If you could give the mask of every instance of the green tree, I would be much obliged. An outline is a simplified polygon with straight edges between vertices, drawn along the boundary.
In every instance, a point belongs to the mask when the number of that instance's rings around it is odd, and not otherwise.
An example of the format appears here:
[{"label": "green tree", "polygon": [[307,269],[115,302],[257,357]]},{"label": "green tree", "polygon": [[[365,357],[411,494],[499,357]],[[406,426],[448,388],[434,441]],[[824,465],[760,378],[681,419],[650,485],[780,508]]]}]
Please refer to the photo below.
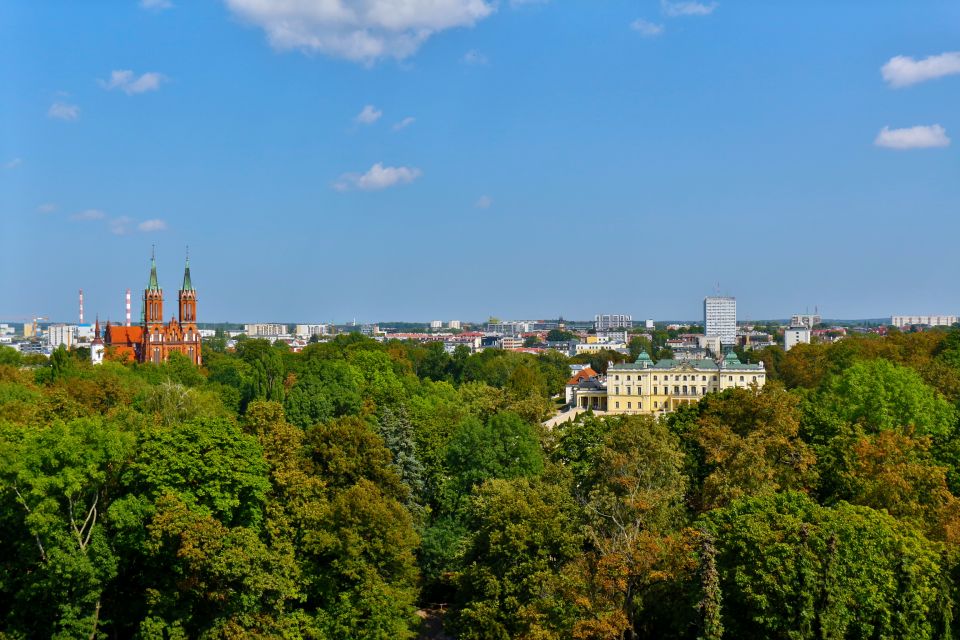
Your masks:
[{"label": "green tree", "polygon": [[0,442],[0,498],[3,502],[0,528],[3,532],[4,578],[0,578],[0,600],[7,602],[4,629],[21,637],[99,637],[101,621],[123,613],[119,609],[104,603],[104,593],[118,573],[118,558],[112,542],[110,510],[118,472],[133,450],[133,439],[114,425],[95,419],[81,419],[28,430],[3,430]]},{"label": "green tree", "polygon": [[566,596],[568,591],[563,567],[581,553],[582,538],[578,530],[578,511],[561,477],[554,476],[548,479],[515,478],[511,480],[489,480],[478,488],[469,508],[469,528],[473,532],[465,560],[465,567],[458,579],[458,601],[451,625],[462,639],[525,638],[569,638],[576,609]]},{"label": "green tree", "polygon": [[801,493],[790,492],[740,500],[704,516],[702,525],[716,538],[717,550],[716,560],[722,594],[721,619],[728,637],[820,639],[825,638],[940,638],[950,617],[948,594],[944,590],[938,545],[927,541],[918,531],[886,514],[842,503],[830,508],[821,507]]}]

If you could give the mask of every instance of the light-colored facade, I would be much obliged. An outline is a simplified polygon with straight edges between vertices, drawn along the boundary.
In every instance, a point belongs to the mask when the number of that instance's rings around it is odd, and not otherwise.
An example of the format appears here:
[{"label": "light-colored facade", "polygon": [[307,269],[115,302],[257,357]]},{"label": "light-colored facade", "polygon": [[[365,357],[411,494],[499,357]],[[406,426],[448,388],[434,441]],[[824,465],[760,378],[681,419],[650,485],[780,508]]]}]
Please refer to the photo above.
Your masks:
[{"label": "light-colored facade", "polygon": [[646,352],[641,352],[636,362],[616,364],[608,368],[606,384],[607,399],[606,410],[613,414],[629,414],[658,415],[671,412],[682,406],[696,403],[708,393],[723,391],[730,388],[750,388],[753,384],[761,388],[766,382],[766,372],[763,364],[741,364],[732,351],[720,362],[709,359],[685,361],[666,359],[655,363]]},{"label": "light-colored facade", "polygon": [[77,342],[77,326],[65,324],[52,324],[47,329],[47,345],[54,349],[63,346],[68,349],[72,348]]},{"label": "light-colored facade", "polygon": [[283,324],[269,323],[245,324],[245,334],[250,337],[262,337],[283,335],[287,333],[287,325]]},{"label": "light-colored facade", "polygon": [[784,330],[784,350],[788,351],[798,344],[809,344],[811,341],[811,329],[804,325],[795,325]]},{"label": "light-colored facade", "polygon": [[610,329],[628,329],[632,328],[633,324],[631,315],[619,314],[597,314],[594,320],[594,328],[598,331],[604,331]]},{"label": "light-colored facade", "polygon": [[704,316],[705,336],[719,336],[722,345],[727,346],[735,345],[737,332],[736,319],[736,298],[727,296],[709,296],[704,298]]},{"label": "light-colored facade", "polygon": [[822,317],[818,314],[796,314],[791,317],[790,325],[791,327],[800,326],[806,326],[807,328],[812,329],[817,325],[822,324]]},{"label": "light-colored facade", "polygon": [[459,320],[450,320],[448,323],[448,328],[451,329],[458,330],[462,329],[462,322]]},{"label": "light-colored facade", "polygon": [[443,328],[443,322],[440,320],[434,320],[430,322],[430,328],[433,329],[439,329]]},{"label": "light-colored facade", "polygon": [[308,338],[315,335],[319,336],[330,335],[331,331],[330,329],[331,325],[327,324],[297,324],[295,327],[295,336],[303,338]]},{"label": "light-colored facade", "polygon": [[892,325],[900,328],[915,325],[938,326],[951,326],[958,322],[958,317],[949,315],[934,315],[904,316],[892,316],[891,321]]},{"label": "light-colored facade", "polygon": [[612,342],[604,340],[605,341],[583,342],[579,342],[574,345],[574,353],[578,355],[586,353],[593,353],[608,350],[615,351],[619,353],[629,353],[629,348],[627,344],[622,342]]}]

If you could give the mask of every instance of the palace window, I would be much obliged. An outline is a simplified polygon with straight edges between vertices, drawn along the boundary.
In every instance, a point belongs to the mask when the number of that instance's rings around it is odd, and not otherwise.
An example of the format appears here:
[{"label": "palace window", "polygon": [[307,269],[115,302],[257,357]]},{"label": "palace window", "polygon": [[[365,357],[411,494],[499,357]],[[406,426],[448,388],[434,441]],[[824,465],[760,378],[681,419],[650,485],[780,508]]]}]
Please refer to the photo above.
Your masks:
[{"label": "palace window", "polygon": [[615,401],[615,408],[619,409],[620,408],[620,404],[618,400],[616,403]]}]

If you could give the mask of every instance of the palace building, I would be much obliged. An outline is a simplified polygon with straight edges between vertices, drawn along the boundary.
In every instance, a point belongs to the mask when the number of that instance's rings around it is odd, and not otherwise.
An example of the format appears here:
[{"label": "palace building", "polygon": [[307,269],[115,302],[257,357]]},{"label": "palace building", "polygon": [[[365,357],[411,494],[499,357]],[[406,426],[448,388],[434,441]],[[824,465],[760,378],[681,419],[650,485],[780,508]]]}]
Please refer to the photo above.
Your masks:
[{"label": "palace building", "polygon": [[616,414],[662,415],[676,410],[681,406],[695,404],[708,393],[721,392],[730,388],[760,388],[766,383],[766,371],[763,363],[743,364],[731,351],[721,360],[704,359],[683,361],[667,359],[654,362],[644,350],[634,362],[609,365],[605,382],[601,384],[596,378],[580,382],[572,379],[568,384],[568,403],[583,409],[591,409]]},{"label": "palace building", "polygon": [[166,361],[171,353],[181,353],[197,365],[202,364],[200,335],[196,323],[197,294],[192,284],[188,255],[185,267],[182,286],[178,293],[178,314],[164,322],[164,296],[158,280],[155,256],[152,256],[149,282],[143,294],[140,326],[111,325],[108,321],[104,334],[103,343],[106,358],[119,360],[160,363]]}]

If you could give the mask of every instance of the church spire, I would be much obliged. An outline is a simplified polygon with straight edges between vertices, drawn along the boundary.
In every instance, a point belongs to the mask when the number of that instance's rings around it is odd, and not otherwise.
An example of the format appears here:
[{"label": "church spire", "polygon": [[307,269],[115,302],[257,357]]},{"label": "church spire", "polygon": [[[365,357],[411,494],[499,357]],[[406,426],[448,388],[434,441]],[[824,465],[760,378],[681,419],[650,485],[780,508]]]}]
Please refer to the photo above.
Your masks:
[{"label": "church spire", "polygon": [[186,260],[183,280],[182,291],[190,291],[194,290],[192,284],[190,272],[189,255],[189,247],[187,247]]},{"label": "church spire", "polygon": [[148,290],[159,290],[160,288],[158,282],[157,272],[155,258],[155,248],[152,247],[151,258],[151,269],[149,282],[148,286]]}]

